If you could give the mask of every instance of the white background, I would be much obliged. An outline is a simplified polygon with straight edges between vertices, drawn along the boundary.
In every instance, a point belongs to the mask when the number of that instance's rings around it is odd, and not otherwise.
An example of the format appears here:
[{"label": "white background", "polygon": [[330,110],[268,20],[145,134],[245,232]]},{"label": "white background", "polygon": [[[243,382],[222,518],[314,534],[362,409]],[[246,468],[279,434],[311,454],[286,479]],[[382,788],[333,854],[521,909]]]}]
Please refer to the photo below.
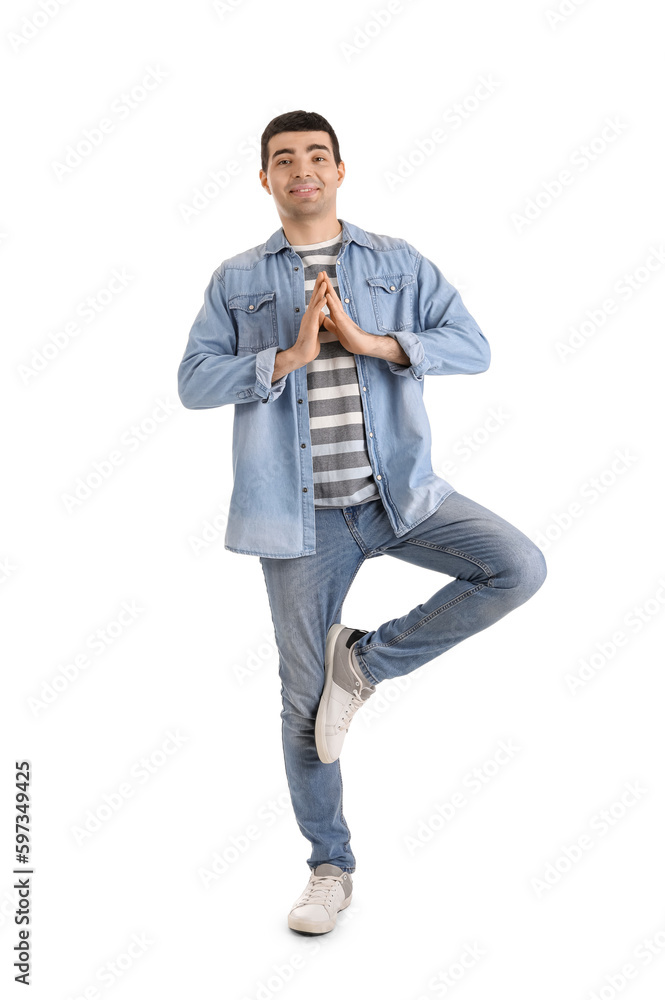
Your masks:
[{"label": "white background", "polygon": [[[663,42],[653,3],[568,2],[557,24],[548,2],[403,2],[378,21],[385,4],[292,5],[240,0],[232,4],[71,0],[66,6],[11,1],[3,4],[1,270],[3,286],[1,610],[4,628],[0,976],[12,983],[15,942],[13,761],[32,761],[32,997],[286,997],[485,998],[498,994],[526,1000],[661,996],[665,980],[662,608],[665,598],[662,526]],[[277,653],[259,560],[224,550],[223,533],[231,486],[232,407],[189,412],[177,400],[176,371],[209,278],[222,259],[263,242],[281,225],[274,204],[259,184],[259,135],[272,116],[299,108],[324,114],[337,132],[347,173],[337,199],[338,216],[371,231],[405,238],[442,269],[489,340],[493,362],[483,375],[426,379],[425,398],[433,430],[433,464],[457,489],[510,520],[542,546],[549,577],[531,602],[412,674],[401,688],[386,682],[355,721],[343,752],[344,807],[357,860],[353,901],[331,934],[309,939],[287,929],[286,913],[306,884],[308,851],[288,801],[282,751]],[[386,558],[365,563],[347,599],[342,622],[369,630],[426,599],[441,584],[436,575]],[[56,165],[106,116],[114,129],[59,178]],[[183,208],[231,160],[241,168],[187,220]],[[72,507],[65,499],[117,450],[123,461]],[[458,792],[466,801],[445,824],[436,810]],[[508,764],[491,764],[501,739],[519,748]],[[201,875],[218,854],[228,865],[205,887]],[[388,175],[410,160],[412,175],[392,187]],[[486,783],[475,793],[465,777],[478,766]],[[79,310],[89,296],[99,311],[89,323]],[[447,138],[417,155],[437,127]],[[572,181],[557,192],[555,181],[565,169]],[[575,328],[578,347],[561,356]],[[211,538],[196,555],[191,540]]]}]

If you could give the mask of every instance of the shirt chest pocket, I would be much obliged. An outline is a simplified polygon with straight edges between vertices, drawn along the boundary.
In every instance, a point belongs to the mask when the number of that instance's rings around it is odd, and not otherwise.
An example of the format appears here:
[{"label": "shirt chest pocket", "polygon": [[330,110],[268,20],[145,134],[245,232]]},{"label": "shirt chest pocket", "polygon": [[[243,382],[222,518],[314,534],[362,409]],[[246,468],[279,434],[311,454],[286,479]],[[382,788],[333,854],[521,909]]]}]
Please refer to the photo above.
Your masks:
[{"label": "shirt chest pocket", "polygon": [[374,314],[378,329],[383,332],[393,332],[407,329],[413,326],[413,318],[415,278],[413,274],[407,273],[392,273],[394,274],[379,275],[367,278]]},{"label": "shirt chest pocket", "polygon": [[229,309],[235,320],[237,335],[237,352],[256,352],[278,345],[278,336],[275,291],[266,291],[234,295],[229,300]]}]

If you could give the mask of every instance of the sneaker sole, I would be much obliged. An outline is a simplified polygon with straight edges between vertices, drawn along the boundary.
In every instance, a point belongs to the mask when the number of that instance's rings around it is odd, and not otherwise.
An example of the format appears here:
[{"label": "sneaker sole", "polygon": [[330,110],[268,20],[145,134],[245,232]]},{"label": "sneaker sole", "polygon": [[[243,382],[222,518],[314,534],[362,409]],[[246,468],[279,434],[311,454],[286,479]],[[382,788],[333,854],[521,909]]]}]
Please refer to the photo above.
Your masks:
[{"label": "sneaker sole", "polygon": [[315,740],[317,752],[323,763],[333,763],[339,757],[332,757],[327,747],[325,735],[325,728],[329,699],[333,678],[333,665],[334,649],[337,638],[341,631],[346,627],[341,624],[333,624],[330,629],[327,636],[325,655],[325,677],[323,690],[317,712],[315,724]]},{"label": "sneaker sole", "polygon": [[[293,917],[289,913],[288,920],[288,925],[291,929],[314,934],[326,933],[330,931],[336,926],[336,916],[324,922],[316,923],[301,918]],[[352,897],[351,893],[340,906],[338,912],[346,908],[351,903]]]}]

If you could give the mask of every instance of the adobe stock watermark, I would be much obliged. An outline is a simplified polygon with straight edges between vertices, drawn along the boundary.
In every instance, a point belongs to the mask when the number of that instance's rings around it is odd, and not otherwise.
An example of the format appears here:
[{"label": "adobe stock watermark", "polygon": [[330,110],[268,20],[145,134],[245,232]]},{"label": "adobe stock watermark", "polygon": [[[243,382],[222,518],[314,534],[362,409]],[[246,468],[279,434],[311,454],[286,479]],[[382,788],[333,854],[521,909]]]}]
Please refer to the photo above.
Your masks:
[{"label": "adobe stock watermark", "polygon": [[70,491],[61,493],[61,500],[67,513],[71,514],[98,492],[101,487],[113,477],[117,470],[125,464],[128,458],[135,454],[146,444],[173,414],[180,411],[179,405],[171,399],[158,397],[149,413],[138,421],[133,423],[121,433],[118,446],[114,448],[105,456],[94,461],[90,469],[77,477]]},{"label": "adobe stock watermark", "polygon": [[468,805],[470,800],[490,784],[521,751],[520,747],[516,746],[512,739],[499,741],[496,749],[492,755],[463,775],[459,788],[444,800],[433,804],[433,811],[427,818],[419,820],[415,830],[403,838],[407,853],[411,856],[431,842],[438,833],[447,828],[456,816]]},{"label": "adobe stock watermark", "polygon": [[228,497],[219,504],[214,513],[204,519],[196,533],[190,533],[186,538],[191,551],[196,556],[210,549],[211,546],[224,539],[229,515],[229,506],[230,500]]},{"label": "adobe stock watermark", "polygon": [[[233,157],[229,158],[217,167],[209,170],[205,178],[196,185],[186,201],[179,202],[177,208],[181,219],[186,225],[198,218],[222,195],[231,187],[234,179],[240,176],[250,168],[258,169],[260,165],[261,147],[261,131],[243,138],[238,145]],[[272,118],[290,109],[290,106],[283,105],[272,109]]]},{"label": "adobe stock watermark", "polygon": [[497,404],[489,408],[480,422],[456,440],[451,449],[452,455],[459,460],[459,464],[450,458],[437,457],[433,464],[434,471],[444,478],[456,476],[460,472],[460,467],[466,464],[475,456],[493,439],[495,434],[504,427],[511,420],[511,415],[503,404]]},{"label": "adobe stock watermark", "polygon": [[251,850],[252,845],[262,838],[267,830],[271,829],[292,807],[288,791],[284,790],[277,796],[268,800],[258,809],[255,821],[246,825],[239,833],[231,835],[219,850],[214,851],[209,861],[197,869],[197,875],[202,886],[207,890],[233,867],[242,858]]},{"label": "adobe stock watermark", "polygon": [[487,947],[474,941],[470,944],[466,944],[459,953],[454,961],[444,968],[439,970],[428,980],[427,987],[428,992],[419,994],[416,1000],[431,1000],[432,996],[442,997],[449,995],[451,990],[467,977],[469,971],[477,966],[481,959],[487,955]]},{"label": "adobe stock watermark", "polygon": [[[301,945],[301,950],[291,954],[289,958],[281,962],[273,963],[269,971],[263,973],[262,979],[256,979],[252,988],[241,996],[240,1000],[269,1000],[282,992],[284,987],[293,981],[297,972],[304,968],[308,959],[318,953],[322,949],[322,944],[315,935],[311,940],[305,938]],[[340,911],[337,917],[335,935],[344,934],[347,924],[352,921],[357,914],[357,904],[351,907],[347,907]]]},{"label": "adobe stock watermark", "polygon": [[540,876],[535,876],[530,879],[530,884],[537,897],[541,898],[560,882],[565,875],[572,871],[605,836],[616,827],[643,798],[650,791],[638,781],[625,782],[622,793],[606,807],[593,814],[587,825],[589,832],[584,831],[571,843],[562,845],[555,859],[546,863]]},{"label": "adobe stock watermark", "polygon": [[525,203],[521,210],[511,213],[510,220],[516,233],[520,234],[542,216],[581,176],[605,154],[628,129],[628,125],[615,116],[605,118],[603,128],[589,140],[573,150],[567,159],[570,166],[560,169],[555,177],[541,182],[539,191]]},{"label": "adobe stock watermark", "polygon": [[564,363],[579,352],[599,330],[605,326],[610,318],[616,315],[622,305],[630,301],[637,292],[641,290],[662,267],[665,262],[665,246],[662,242],[659,246],[651,245],[646,259],[632,271],[623,274],[614,284],[612,290],[614,294],[603,299],[601,303],[585,310],[584,319],[578,320],[577,324],[568,326],[569,334],[567,340],[557,340],[553,346],[560,360]]},{"label": "adobe stock watermark", "polygon": [[552,543],[558,540],[596,503],[610,491],[613,487],[635,464],[639,458],[630,448],[615,449],[613,460],[598,473],[583,483],[578,490],[579,500],[573,500],[561,511],[550,515],[550,520],[544,528],[536,532],[532,539],[544,552],[551,547]]},{"label": "adobe stock watermark", "polygon": [[130,274],[126,267],[113,269],[110,276],[102,286],[93,293],[80,300],[74,308],[75,317],[59,328],[49,333],[46,340],[41,346],[32,348],[30,352],[30,360],[18,365],[17,371],[24,385],[29,384],[38,375],[51,365],[89,325],[102,315],[134,279],[134,275]]},{"label": "adobe stock watermark", "polygon": [[222,19],[229,14],[234,12],[246,2],[246,0],[213,0],[212,7],[213,9],[220,19]]},{"label": "adobe stock watermark", "polygon": [[17,570],[17,566],[11,561],[11,557],[5,556],[0,558],[0,586],[7,583],[12,578],[16,575]]},{"label": "adobe stock watermark", "polygon": [[159,745],[148,754],[142,756],[130,767],[128,779],[120,782],[116,788],[102,794],[100,803],[88,809],[80,823],[70,826],[70,832],[78,847],[86,843],[108,823],[122,809],[126,802],[134,797],[138,789],[143,787],[172,760],[174,755],[191,739],[177,730],[173,731],[169,730]]},{"label": "adobe stock watermark", "polygon": [[613,1000],[621,994],[628,985],[639,977],[645,968],[651,965],[655,958],[660,957],[665,950],[665,926],[660,926],[651,935],[641,940],[632,950],[627,959],[613,972],[604,974],[602,985],[589,992],[587,1000]]},{"label": "adobe stock watermark", "polygon": [[483,105],[500,88],[500,84],[491,74],[481,76],[472,92],[445,110],[441,117],[441,121],[446,128],[437,126],[426,136],[417,139],[411,149],[400,155],[393,169],[384,171],[383,175],[389,191],[393,191],[412,177],[418,169],[446,143],[452,134],[458,131],[476,114]]},{"label": "adobe stock watermark", "polygon": [[92,665],[95,658],[102,656],[117,643],[144,613],[144,609],[134,600],[124,600],[112,618],[89,633],[83,641],[83,648],[63,663],[59,664],[54,674],[42,681],[38,692],[27,697],[27,705],[34,717],[38,717],[76,683],[84,671]]},{"label": "adobe stock watermark", "polygon": [[556,28],[570,20],[570,18],[587,0],[562,0],[553,8],[548,8],[545,12],[545,17],[548,23],[551,27]]},{"label": "adobe stock watermark", "polygon": [[414,681],[418,682],[424,675],[422,671],[414,670],[408,674],[383,681],[378,687],[376,691],[363,707],[358,717],[362,720],[362,723],[366,729],[375,724],[377,720],[382,719],[393,706],[402,699],[406,692],[409,691]]},{"label": "adobe stock watermark", "polygon": [[400,0],[389,0],[384,6],[378,9],[372,8],[365,20],[354,27],[350,40],[340,42],[339,46],[346,63],[349,64],[353,58],[363,53],[394,21],[396,15],[404,12],[404,8]]},{"label": "adobe stock watermark", "polygon": [[95,124],[84,129],[78,139],[67,145],[61,159],[52,160],[51,168],[58,181],[70,175],[107,141],[108,136],[116,131],[118,124],[127,120],[163,83],[168,77],[168,73],[158,67],[147,67],[140,81],[127,90],[120,93],[111,103],[109,111]]},{"label": "adobe stock watermark", "polygon": [[15,53],[20,51],[42,32],[45,27],[60,13],[62,7],[68,4],[70,0],[41,0],[31,14],[23,16],[19,25],[15,30],[8,33],[7,38],[10,46]]},{"label": "adobe stock watermark", "polygon": [[132,933],[129,943],[111,959],[98,966],[94,974],[94,982],[79,989],[74,993],[70,993],[65,1000],[99,1000],[103,995],[98,983],[106,990],[115,985],[125,977],[155,942],[149,937],[147,932]]},{"label": "adobe stock watermark", "polygon": [[577,660],[578,667],[576,672],[566,672],[562,677],[569,693],[574,696],[589,685],[621,651],[629,644],[630,640],[658,617],[665,606],[665,577],[660,577],[655,591],[641,603],[633,605],[623,616],[620,628],[615,629],[610,635],[594,644],[594,651]]},{"label": "adobe stock watermark", "polygon": [[[271,1000],[272,997],[282,993],[284,987],[293,982],[297,973],[305,968],[308,960],[320,951],[322,945],[316,940],[305,940],[300,947],[300,951],[293,952],[285,961],[273,963],[268,971],[263,973],[262,978],[256,980],[251,990],[243,993],[241,1000]],[[339,916],[344,916],[348,911],[347,907]]]},{"label": "adobe stock watermark", "polygon": [[231,665],[233,673],[240,686],[252,678],[268,664],[272,665],[278,656],[277,648],[273,632],[263,631],[264,641],[257,646],[252,648],[247,655],[243,664],[239,664],[235,662]]}]

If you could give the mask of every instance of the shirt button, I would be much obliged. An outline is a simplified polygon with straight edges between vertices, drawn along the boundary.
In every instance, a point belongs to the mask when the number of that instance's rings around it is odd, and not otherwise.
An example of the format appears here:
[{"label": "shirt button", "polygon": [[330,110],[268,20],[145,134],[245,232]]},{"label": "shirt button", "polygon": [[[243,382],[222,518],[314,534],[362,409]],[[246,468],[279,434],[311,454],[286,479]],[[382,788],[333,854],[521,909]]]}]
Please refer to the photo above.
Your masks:
[{"label": "shirt button", "polygon": [[367,391],[366,388],[366,386],[364,386],[362,387],[363,391]]},{"label": "shirt button", "polygon": [[305,443],[301,443],[301,448],[305,448],[306,446],[306,444]]},{"label": "shirt button", "polygon": [[300,404],[303,403],[303,399],[301,398],[300,398],[296,401]]},{"label": "shirt button", "polygon": [[369,432],[369,437],[373,437],[373,432]]},{"label": "shirt button", "polygon": [[296,313],[300,311],[299,307],[296,307],[295,310]]},{"label": "shirt button", "polygon": [[381,480],[382,476],[381,478],[381,475],[377,475],[377,480]]},{"label": "shirt button", "polygon": [[299,270],[298,266],[295,266],[294,269],[294,271],[298,271]]},{"label": "shirt button", "polygon": [[302,491],[305,492],[309,491],[308,490],[307,486],[306,488],[305,486]]},{"label": "shirt button", "polygon": [[349,298],[345,298],[344,301],[345,303],[349,303],[350,301],[350,299]]},{"label": "shirt button", "polygon": [[253,310],[254,309],[254,305],[252,304],[249,305],[249,310]]},{"label": "shirt button", "polygon": [[394,291],[396,286],[392,285],[390,286],[390,290]]}]

